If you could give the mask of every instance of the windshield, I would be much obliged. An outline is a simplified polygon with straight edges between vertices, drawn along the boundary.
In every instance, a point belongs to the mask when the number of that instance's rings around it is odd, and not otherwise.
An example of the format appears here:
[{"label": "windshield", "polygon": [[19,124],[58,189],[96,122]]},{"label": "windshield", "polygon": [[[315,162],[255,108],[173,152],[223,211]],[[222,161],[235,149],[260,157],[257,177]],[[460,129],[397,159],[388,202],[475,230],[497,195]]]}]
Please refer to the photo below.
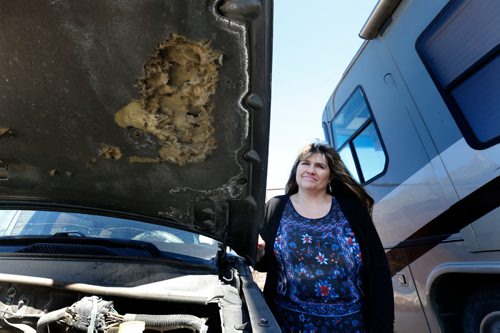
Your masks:
[{"label": "windshield", "polygon": [[0,210],[0,237],[37,237],[72,237],[98,239],[107,239],[127,241],[141,241],[155,245],[160,251],[170,254],[175,253],[185,256],[194,257],[199,259],[210,260],[214,258],[218,249],[218,242],[208,237],[180,229],[132,220],[106,216],[66,212],[23,210]]}]

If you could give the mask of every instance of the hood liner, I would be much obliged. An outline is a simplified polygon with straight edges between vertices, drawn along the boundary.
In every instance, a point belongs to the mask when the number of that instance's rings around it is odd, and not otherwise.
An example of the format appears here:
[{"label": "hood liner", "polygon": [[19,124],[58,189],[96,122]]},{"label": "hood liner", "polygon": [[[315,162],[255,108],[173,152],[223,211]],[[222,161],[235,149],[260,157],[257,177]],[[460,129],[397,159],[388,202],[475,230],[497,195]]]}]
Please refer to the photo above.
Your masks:
[{"label": "hood liner", "polygon": [[257,229],[263,215],[269,131],[271,56],[272,3],[268,1],[201,1],[197,0],[133,1],[20,1],[0,3],[2,36],[0,40],[0,102],[0,197],[2,204],[19,203],[72,206],[135,214],[170,223],[174,219],[180,226],[223,240],[239,254],[253,262]]}]

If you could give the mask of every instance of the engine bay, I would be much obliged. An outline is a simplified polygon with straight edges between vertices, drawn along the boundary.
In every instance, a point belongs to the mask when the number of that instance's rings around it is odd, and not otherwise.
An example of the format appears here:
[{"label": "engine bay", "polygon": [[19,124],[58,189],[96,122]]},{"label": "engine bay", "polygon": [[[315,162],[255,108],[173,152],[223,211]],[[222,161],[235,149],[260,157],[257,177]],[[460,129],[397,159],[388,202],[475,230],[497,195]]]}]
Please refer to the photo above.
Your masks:
[{"label": "engine bay", "polygon": [[[243,331],[249,320],[242,295],[239,272],[233,268],[222,280],[215,272],[201,272],[200,267],[184,267],[157,262],[137,262],[131,261],[115,262],[103,260],[76,260],[69,258],[50,259],[46,258],[15,260],[7,258],[0,261],[2,272],[0,276],[0,332],[138,332],[172,331],[177,332],[218,332]],[[23,270],[30,271],[30,275],[19,275]]]}]

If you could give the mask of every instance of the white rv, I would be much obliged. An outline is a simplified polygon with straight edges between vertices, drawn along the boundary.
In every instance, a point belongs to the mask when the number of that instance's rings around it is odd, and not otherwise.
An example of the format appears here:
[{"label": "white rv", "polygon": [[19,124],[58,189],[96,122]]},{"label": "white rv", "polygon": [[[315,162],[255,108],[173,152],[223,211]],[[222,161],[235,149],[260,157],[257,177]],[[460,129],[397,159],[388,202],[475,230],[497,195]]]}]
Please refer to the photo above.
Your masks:
[{"label": "white rv", "polygon": [[323,112],[323,128],[327,139],[337,150],[352,173],[375,199],[374,221],[386,250],[392,271],[396,313],[396,332],[500,332],[500,78],[500,0],[380,0],[359,35],[366,39],[335,88]]}]

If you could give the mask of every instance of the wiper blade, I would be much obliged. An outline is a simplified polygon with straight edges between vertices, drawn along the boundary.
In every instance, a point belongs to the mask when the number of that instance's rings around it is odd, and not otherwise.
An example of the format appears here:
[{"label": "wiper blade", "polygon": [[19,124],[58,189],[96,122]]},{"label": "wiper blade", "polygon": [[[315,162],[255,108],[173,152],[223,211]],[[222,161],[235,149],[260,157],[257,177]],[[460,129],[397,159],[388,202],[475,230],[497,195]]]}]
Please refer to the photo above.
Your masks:
[{"label": "wiper blade", "polygon": [[87,235],[81,232],[77,231],[67,231],[65,232],[57,232],[52,235],[52,237],[71,237],[75,236],[82,237],[87,237]]},{"label": "wiper blade", "polygon": [[[124,257],[131,256],[144,256],[144,251],[154,258],[160,258],[178,261],[183,261],[176,257],[167,255],[159,250],[154,244],[145,241],[129,240],[124,240],[88,237],[77,232],[69,232],[59,232],[49,237],[37,236],[18,236],[0,237],[0,252],[2,246],[11,245],[20,245],[25,246],[15,252],[19,253],[35,253],[68,254],[98,254],[120,256]],[[67,244],[69,238],[71,243]]]}]

